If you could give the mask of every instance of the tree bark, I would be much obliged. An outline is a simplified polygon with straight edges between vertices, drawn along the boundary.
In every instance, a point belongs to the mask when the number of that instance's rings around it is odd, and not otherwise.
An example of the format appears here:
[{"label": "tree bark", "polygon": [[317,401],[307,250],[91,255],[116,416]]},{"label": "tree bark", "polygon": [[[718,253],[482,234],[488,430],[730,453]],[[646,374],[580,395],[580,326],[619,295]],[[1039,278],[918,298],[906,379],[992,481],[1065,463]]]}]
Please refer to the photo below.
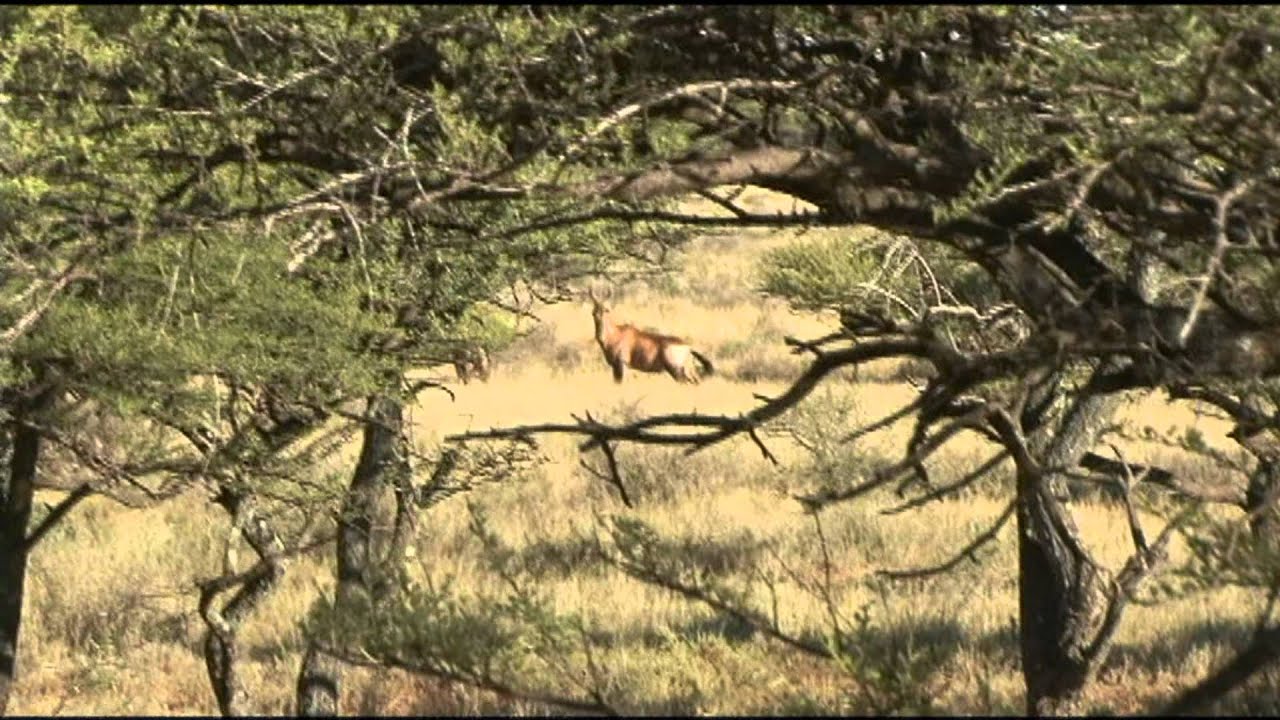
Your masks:
[{"label": "tree bark", "polygon": [[[386,590],[386,580],[374,551],[372,532],[375,522],[379,500],[388,488],[396,490],[397,506],[392,552],[406,541],[411,516],[412,492],[404,487],[408,481],[405,449],[402,436],[403,406],[398,399],[376,396],[369,399],[367,414],[372,420],[365,424],[360,456],[344,501],[338,528],[336,602],[338,606],[355,608]],[[305,716],[328,716],[336,714],[340,696],[341,668],[335,660],[312,644],[304,658],[297,682],[297,706],[299,714]]]},{"label": "tree bark", "polygon": [[1249,516],[1250,529],[1255,541],[1264,546],[1274,547],[1280,540],[1280,476],[1280,436],[1271,426],[1274,406],[1263,394],[1251,392],[1241,396],[1239,407],[1228,410],[1236,418],[1236,427],[1229,435],[1258,462],[1248,478],[1241,507]]},{"label": "tree bark", "polygon": [[1244,510],[1250,514],[1250,528],[1254,538],[1259,542],[1273,544],[1280,542],[1280,504],[1274,496],[1280,489],[1280,459],[1272,458],[1259,458],[1259,465],[1250,476],[1246,488]]},{"label": "tree bark", "polygon": [[368,596],[376,594],[379,568],[372,535],[380,499],[387,490],[399,488],[395,478],[399,475],[406,456],[401,433],[403,406],[399,400],[385,397],[370,397],[367,414],[372,420],[365,425],[361,453],[344,501],[338,532],[337,554],[338,596],[340,602],[362,594]]},{"label": "tree bark", "polygon": [[[1056,487],[1063,480],[1051,472],[1038,472],[1020,468],[1017,481],[1019,553],[1019,588],[1021,653],[1027,696],[1027,712],[1031,715],[1052,714],[1075,697],[1096,670],[1098,658],[1091,657],[1090,650],[1106,605],[1100,572],[1083,548],[1069,512],[1057,498]],[[1041,468],[1073,468],[1091,447],[1120,404],[1119,394],[1082,396],[1072,405],[1054,435],[1045,437],[1037,454]]]},{"label": "tree bark", "polygon": [[337,715],[340,690],[340,669],[336,660],[320,650],[312,643],[308,648],[303,660],[296,687],[297,715],[301,717],[332,717]]},{"label": "tree bark", "polygon": [[39,432],[25,422],[27,417],[45,410],[51,403],[54,396],[53,389],[45,389],[23,408],[18,409],[8,429],[12,439],[6,486],[0,496],[0,629],[0,715],[4,715],[16,678],[17,660],[29,548],[26,535],[32,511],[41,441]]},{"label": "tree bark", "polygon": [[1019,588],[1021,654],[1029,715],[1052,714],[1060,704],[1070,700],[1084,685],[1089,674],[1085,652],[1092,635],[1093,618],[1099,613],[1097,568],[1078,551],[1074,526],[1065,510],[1049,489],[1046,476],[1020,472],[1018,480]]},{"label": "tree bark", "polygon": [[[258,513],[248,498],[225,488],[218,501],[231,513],[241,534],[259,557],[259,562],[241,578],[233,577],[223,584],[217,580],[201,589],[200,612],[209,627],[205,641],[206,666],[220,711],[226,717],[247,716],[248,694],[238,673],[238,632],[240,624],[280,580],[284,573],[282,557],[283,545],[268,521]],[[218,596],[224,590],[239,584],[239,590],[220,610],[215,608]]]}]

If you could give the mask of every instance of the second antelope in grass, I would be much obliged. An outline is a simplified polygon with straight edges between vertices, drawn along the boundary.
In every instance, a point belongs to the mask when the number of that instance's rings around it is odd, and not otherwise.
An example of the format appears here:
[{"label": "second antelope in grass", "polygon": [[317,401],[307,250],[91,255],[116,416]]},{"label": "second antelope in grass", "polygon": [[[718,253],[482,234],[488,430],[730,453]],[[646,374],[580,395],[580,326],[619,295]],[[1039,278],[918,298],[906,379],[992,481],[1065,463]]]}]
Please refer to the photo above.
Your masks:
[{"label": "second antelope in grass", "polygon": [[458,379],[467,385],[472,377],[476,377],[484,382],[488,382],[490,375],[490,360],[487,352],[481,345],[457,348],[453,356],[453,362]]},{"label": "second antelope in grass", "polygon": [[593,290],[589,289],[589,296],[593,303],[593,317],[595,329],[595,337],[602,350],[607,363],[611,366],[615,382],[622,383],[626,366],[638,371],[653,373],[666,372],[678,382],[698,383],[701,378],[694,360],[701,365],[708,376],[715,371],[711,363],[705,356],[695,350],[682,338],[643,331],[629,324],[616,325],[610,316],[610,311],[595,294]]}]

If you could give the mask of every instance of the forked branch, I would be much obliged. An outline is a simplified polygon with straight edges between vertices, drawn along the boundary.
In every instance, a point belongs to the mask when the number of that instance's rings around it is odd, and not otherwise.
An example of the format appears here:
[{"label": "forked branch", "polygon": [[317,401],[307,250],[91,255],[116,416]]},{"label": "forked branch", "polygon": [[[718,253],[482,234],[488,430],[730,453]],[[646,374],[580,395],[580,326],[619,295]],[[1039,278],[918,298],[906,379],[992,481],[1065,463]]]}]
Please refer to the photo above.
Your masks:
[{"label": "forked branch", "polygon": [[[885,339],[824,353],[781,395],[738,417],[697,414],[671,414],[646,418],[621,426],[610,426],[589,418],[577,418],[577,423],[551,423],[501,428],[457,434],[446,437],[448,443],[484,439],[510,439],[533,444],[535,434],[563,434],[584,435],[589,438],[578,447],[584,452],[607,442],[624,441],[645,444],[689,446],[689,453],[705,448],[741,433],[748,433],[792,408],[811,393],[822,379],[839,368],[881,358],[904,356],[927,357],[941,349],[936,344],[921,338],[900,337]],[[698,431],[670,432],[674,428],[694,428]],[[772,457],[768,450],[760,445],[766,458]]]}]

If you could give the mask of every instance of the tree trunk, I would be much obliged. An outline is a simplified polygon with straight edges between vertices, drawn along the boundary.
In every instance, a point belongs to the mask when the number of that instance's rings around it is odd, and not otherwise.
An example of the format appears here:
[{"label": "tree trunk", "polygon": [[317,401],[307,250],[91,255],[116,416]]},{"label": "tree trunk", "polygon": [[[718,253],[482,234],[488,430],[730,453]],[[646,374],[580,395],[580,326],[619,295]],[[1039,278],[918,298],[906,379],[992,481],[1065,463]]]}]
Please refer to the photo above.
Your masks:
[{"label": "tree trunk", "polygon": [[374,397],[369,400],[367,413],[372,421],[365,424],[361,453],[344,501],[338,532],[338,597],[341,602],[346,595],[353,599],[358,594],[369,596],[378,594],[380,565],[374,546],[372,533],[378,513],[378,504],[388,490],[399,490],[398,478],[403,474],[407,448],[403,447],[402,423],[403,405],[399,400],[386,397]]},{"label": "tree trunk", "polygon": [[[358,608],[362,603],[382,593],[385,587],[382,569],[374,553],[372,533],[380,499],[389,488],[396,491],[398,509],[392,548],[405,542],[405,503],[411,502],[402,485],[407,482],[406,453],[402,432],[403,405],[398,399],[374,396],[369,399],[367,414],[372,421],[365,423],[361,453],[344,501],[338,528],[336,604],[340,607]],[[313,645],[304,657],[297,684],[297,705],[300,716],[320,716],[337,714],[341,673],[340,665]]]},{"label": "tree trunk", "polygon": [[340,668],[335,660],[318,649],[314,644],[310,644],[304,657],[296,688],[297,708],[297,715],[301,717],[332,717],[337,715],[339,694]]},{"label": "tree trunk", "polygon": [[1280,491],[1280,459],[1259,457],[1259,465],[1250,476],[1246,488],[1244,510],[1250,514],[1250,528],[1254,538],[1259,542],[1271,544],[1280,542],[1280,504],[1272,495]]},{"label": "tree trunk", "polygon": [[1020,472],[1018,480],[1019,584],[1021,651],[1028,715],[1053,714],[1062,703],[1070,700],[1087,682],[1090,670],[1086,651],[1092,639],[1095,622],[1102,608],[1097,568],[1079,550],[1074,524],[1049,487],[1047,476]]},{"label": "tree trunk", "polygon": [[283,545],[268,521],[257,512],[250,500],[229,489],[224,489],[218,500],[232,515],[238,530],[259,557],[259,563],[239,579],[239,590],[220,610],[215,608],[219,593],[238,583],[229,581],[225,584],[215,582],[201,589],[200,612],[209,627],[205,641],[206,666],[220,711],[225,717],[239,717],[247,714],[248,695],[238,673],[238,632],[240,624],[270,591],[284,574]]},{"label": "tree trunk", "polygon": [[[1051,473],[1019,468],[1017,484],[1019,551],[1019,594],[1023,672],[1027,695],[1028,715],[1052,714],[1071,701],[1096,670],[1098,659],[1089,654],[1106,606],[1099,570],[1083,549],[1070,514],[1058,499],[1056,491],[1064,479]],[[1054,435],[1043,437],[1033,452],[1042,468],[1072,468],[1095,443],[1122,400],[1119,394],[1081,396],[1071,407]],[[1115,370],[1105,364],[1098,373]]]},{"label": "tree trunk", "polygon": [[32,510],[41,439],[38,431],[26,424],[25,418],[47,408],[54,395],[53,390],[44,390],[26,408],[17,410],[9,428],[12,437],[7,486],[0,495],[0,603],[0,715],[4,715],[16,678],[17,660],[29,546],[26,535]]}]

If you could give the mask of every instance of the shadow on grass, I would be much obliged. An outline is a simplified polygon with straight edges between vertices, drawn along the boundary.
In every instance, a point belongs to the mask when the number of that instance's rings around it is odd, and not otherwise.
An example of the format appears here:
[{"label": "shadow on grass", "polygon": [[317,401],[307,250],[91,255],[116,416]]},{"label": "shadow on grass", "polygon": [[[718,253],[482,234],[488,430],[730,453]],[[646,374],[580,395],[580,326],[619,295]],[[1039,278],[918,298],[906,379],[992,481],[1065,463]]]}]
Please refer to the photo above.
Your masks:
[{"label": "shadow on grass", "polygon": [[[1250,642],[1254,627],[1252,620],[1215,618],[1193,623],[1145,642],[1117,643],[1103,669],[1103,674],[1110,672],[1123,673],[1125,668],[1138,667],[1152,673],[1163,671],[1178,675],[1181,679],[1179,692],[1155,699],[1148,711],[1157,712],[1184,689],[1194,686],[1229,662]],[[1280,668],[1272,667],[1259,673],[1205,711],[1212,715],[1280,716]],[[1209,668],[1195,677],[1184,676],[1186,659],[1206,649],[1215,657]]]},{"label": "shadow on grass", "polygon": [[[760,543],[747,536],[732,535],[722,538],[664,538],[657,550],[684,569],[696,570],[706,576],[729,577],[748,572],[758,561],[761,552]],[[600,554],[594,538],[581,536],[549,540],[536,540],[519,550],[516,559],[516,565],[537,578],[556,577],[565,578],[575,575],[599,575],[611,566]]]},{"label": "shadow on grass", "polygon": [[1132,666],[1146,668],[1153,671],[1164,670],[1178,671],[1187,658],[1200,650],[1211,649],[1218,653],[1232,654],[1247,643],[1252,632],[1252,625],[1241,620],[1229,619],[1209,619],[1182,627],[1144,642],[1117,642],[1103,668],[1104,673],[1121,667]]}]

